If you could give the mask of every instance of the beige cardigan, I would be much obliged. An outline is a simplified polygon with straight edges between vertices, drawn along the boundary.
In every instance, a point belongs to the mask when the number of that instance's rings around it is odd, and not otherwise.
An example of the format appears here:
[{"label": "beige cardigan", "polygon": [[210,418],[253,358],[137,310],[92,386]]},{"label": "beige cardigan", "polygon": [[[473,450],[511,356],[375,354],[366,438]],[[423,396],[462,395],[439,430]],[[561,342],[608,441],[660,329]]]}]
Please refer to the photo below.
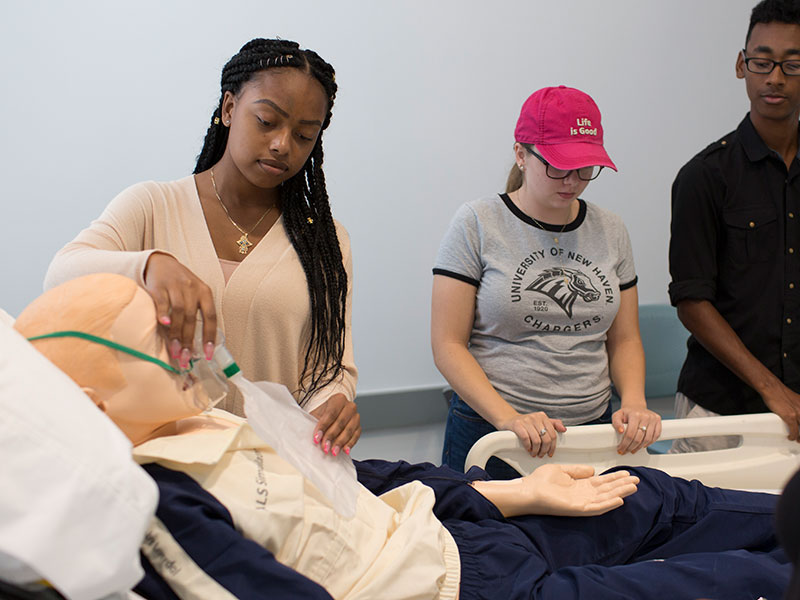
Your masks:
[{"label": "beige cardigan", "polygon": [[[48,270],[45,280],[45,289],[88,273],[111,272],[123,274],[142,284],[145,264],[155,249],[172,255],[206,283],[214,294],[219,327],[225,335],[226,345],[248,379],[255,381],[263,380],[283,383],[298,398],[299,380],[309,333],[310,303],[305,275],[297,255],[287,235],[281,217],[239,265],[226,286],[205,220],[193,175],[173,182],[144,182],[126,189],[113,200],[100,217],[57,253]],[[353,359],[351,332],[352,266],[349,238],[343,226],[335,223],[349,283],[346,318],[344,369],[340,377],[310,398],[306,406],[309,411],[324,403],[333,393],[340,392],[353,401],[358,374]],[[220,407],[241,416],[243,412],[241,396],[228,396]]]}]

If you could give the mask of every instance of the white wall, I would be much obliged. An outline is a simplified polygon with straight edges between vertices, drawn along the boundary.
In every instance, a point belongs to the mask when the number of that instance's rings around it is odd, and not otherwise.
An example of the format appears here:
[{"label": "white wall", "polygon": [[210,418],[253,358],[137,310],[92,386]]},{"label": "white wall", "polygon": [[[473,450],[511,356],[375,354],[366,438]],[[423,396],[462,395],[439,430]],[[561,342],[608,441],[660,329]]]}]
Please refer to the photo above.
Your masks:
[{"label": "white wall", "polygon": [[0,0],[0,70],[4,94],[0,98],[0,203],[0,305],[15,315],[40,292],[42,278],[52,255],[103,209],[116,192],[141,179],[174,179],[190,173],[218,93],[219,72],[226,61],[250,37],[283,36],[315,49],[335,66],[340,87],[331,128],[325,133],[326,171],[335,215],[350,230],[355,260],[354,338],[362,392],[435,385],[442,381],[431,360],[428,337],[431,266],[441,236],[459,203],[501,190],[512,159],[513,130],[519,107],[530,92],[546,85],[566,84],[590,92],[602,110],[607,148],[621,172],[604,172],[583,196],[620,214],[630,230],[640,279],[640,302],[666,302],[669,187],[678,167],[708,143],[734,128],[749,107],[742,83],[734,78],[734,59],[743,42],[753,0],[547,0],[281,1],[139,0],[135,2]]}]

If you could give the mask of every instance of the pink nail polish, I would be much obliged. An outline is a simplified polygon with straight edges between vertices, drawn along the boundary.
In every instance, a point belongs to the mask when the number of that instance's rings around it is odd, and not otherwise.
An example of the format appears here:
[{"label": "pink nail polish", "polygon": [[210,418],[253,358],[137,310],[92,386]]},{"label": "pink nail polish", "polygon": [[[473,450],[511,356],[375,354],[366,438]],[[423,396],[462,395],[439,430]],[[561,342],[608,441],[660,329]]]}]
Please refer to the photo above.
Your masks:
[{"label": "pink nail polish", "polygon": [[191,353],[188,349],[184,348],[181,352],[179,362],[181,368],[185,369],[189,367],[189,362],[191,357]]},{"label": "pink nail polish", "polygon": [[322,436],[322,432],[318,431],[314,436],[314,443],[318,445]]},{"label": "pink nail polish", "polygon": [[165,315],[165,316],[160,317],[159,322],[163,325],[167,326],[171,324],[171,320],[170,317]]},{"label": "pink nail polish", "polygon": [[214,345],[212,342],[208,342],[205,346],[205,356],[206,360],[210,361],[213,357],[214,351]]},{"label": "pink nail polish", "polygon": [[332,452],[333,456],[337,456],[340,450],[339,446],[334,446],[332,450]]},{"label": "pink nail polish", "polygon": [[170,343],[170,352],[172,359],[178,359],[180,355],[181,346],[179,340],[173,339]]},{"label": "pink nail polish", "polygon": [[346,446],[344,449],[345,454],[350,455],[350,448]]},{"label": "pink nail polish", "polygon": [[330,441],[331,440],[329,440],[325,442],[324,447],[324,451],[326,454],[329,453],[331,444]]}]

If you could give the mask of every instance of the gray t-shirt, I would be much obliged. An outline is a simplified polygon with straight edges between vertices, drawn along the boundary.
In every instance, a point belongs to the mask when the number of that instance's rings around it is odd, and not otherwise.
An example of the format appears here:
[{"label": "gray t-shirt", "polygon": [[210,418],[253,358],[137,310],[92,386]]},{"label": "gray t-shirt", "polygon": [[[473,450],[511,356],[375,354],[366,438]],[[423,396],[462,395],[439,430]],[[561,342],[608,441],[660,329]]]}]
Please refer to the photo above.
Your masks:
[{"label": "gray t-shirt", "polygon": [[619,309],[620,291],[637,284],[629,235],[619,217],[581,199],[578,217],[565,227],[542,224],[543,230],[503,193],[468,203],[458,209],[439,248],[433,273],[453,277],[477,286],[475,317],[468,347],[499,394],[519,412],[542,411],[570,426],[595,419],[605,411],[611,385],[605,336]]}]

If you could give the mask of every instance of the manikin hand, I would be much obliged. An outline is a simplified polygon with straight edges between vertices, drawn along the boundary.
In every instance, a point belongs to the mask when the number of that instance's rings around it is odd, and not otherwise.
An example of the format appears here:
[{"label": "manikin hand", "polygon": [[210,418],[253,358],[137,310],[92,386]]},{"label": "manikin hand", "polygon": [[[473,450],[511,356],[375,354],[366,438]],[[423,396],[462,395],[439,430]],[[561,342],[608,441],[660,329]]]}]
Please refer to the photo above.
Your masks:
[{"label": "manikin hand", "polygon": [[325,453],[331,452],[336,456],[342,449],[349,455],[351,449],[358,440],[361,434],[360,417],[355,403],[348,400],[344,394],[335,393],[326,402],[309,413],[318,418],[318,422],[313,439]]},{"label": "manikin hand", "polygon": [[639,479],[625,471],[619,471],[597,476],[590,465],[566,465],[548,464],[539,467],[529,475],[509,481],[473,481],[474,488],[497,506],[504,516],[509,517],[529,514],[536,515],[569,516],[592,516],[602,514],[623,505],[623,498],[636,492]]}]

